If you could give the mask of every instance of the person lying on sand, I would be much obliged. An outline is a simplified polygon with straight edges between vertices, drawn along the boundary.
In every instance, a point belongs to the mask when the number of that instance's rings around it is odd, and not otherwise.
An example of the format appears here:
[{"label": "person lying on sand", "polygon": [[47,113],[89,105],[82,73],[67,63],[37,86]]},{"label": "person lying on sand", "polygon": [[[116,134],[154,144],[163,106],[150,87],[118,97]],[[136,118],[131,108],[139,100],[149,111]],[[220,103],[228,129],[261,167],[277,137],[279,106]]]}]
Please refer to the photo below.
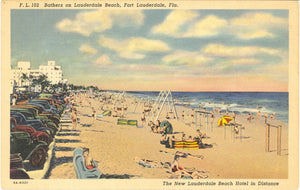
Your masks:
[{"label": "person lying on sand", "polygon": [[184,158],[189,158],[187,157],[192,158],[202,159],[205,157],[202,155],[193,155],[189,153],[186,153],[178,151],[174,154]]},{"label": "person lying on sand", "polygon": [[197,171],[188,171],[181,166],[179,166],[179,160],[180,156],[179,155],[175,155],[174,159],[171,165],[171,170],[173,174],[173,177],[180,179],[183,178],[189,178],[194,179],[207,178],[208,176],[202,174]]},{"label": "person lying on sand", "polygon": [[86,168],[88,169],[92,169],[96,167],[95,166],[93,162],[93,158],[90,156],[89,152],[89,148],[83,148],[83,154]]},{"label": "person lying on sand", "polygon": [[150,160],[144,159],[138,158],[140,157],[136,157],[134,158],[135,162],[136,162],[141,165],[145,167],[152,168],[159,168],[164,166],[164,164],[162,162]]}]

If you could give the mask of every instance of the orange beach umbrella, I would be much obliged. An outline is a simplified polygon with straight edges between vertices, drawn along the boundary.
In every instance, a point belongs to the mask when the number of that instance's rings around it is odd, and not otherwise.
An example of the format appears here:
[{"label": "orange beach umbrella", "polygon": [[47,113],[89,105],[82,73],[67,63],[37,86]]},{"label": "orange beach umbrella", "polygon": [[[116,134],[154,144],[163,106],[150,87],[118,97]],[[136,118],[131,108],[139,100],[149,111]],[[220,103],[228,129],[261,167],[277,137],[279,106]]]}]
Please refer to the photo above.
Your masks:
[{"label": "orange beach umbrella", "polygon": [[233,121],[233,118],[229,116],[224,116],[218,120],[218,126],[225,126],[225,124],[228,124],[232,119]]}]

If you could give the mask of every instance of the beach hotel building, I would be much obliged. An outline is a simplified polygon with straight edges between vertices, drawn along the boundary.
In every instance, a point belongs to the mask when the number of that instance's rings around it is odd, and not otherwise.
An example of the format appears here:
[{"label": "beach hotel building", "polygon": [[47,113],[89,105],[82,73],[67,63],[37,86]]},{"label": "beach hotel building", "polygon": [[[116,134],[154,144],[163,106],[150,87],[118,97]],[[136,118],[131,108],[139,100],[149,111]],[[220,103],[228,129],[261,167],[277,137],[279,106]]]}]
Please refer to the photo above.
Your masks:
[{"label": "beach hotel building", "polygon": [[[51,84],[66,83],[67,83],[67,79],[63,79],[63,73],[61,67],[62,66],[57,66],[54,61],[48,61],[48,64],[39,66],[39,69],[31,69],[29,61],[19,61],[16,69],[11,69],[10,86],[11,90],[10,92],[12,93],[16,91],[21,91],[26,90],[25,86],[29,86],[33,83],[32,82],[31,80],[24,80],[23,81],[22,76],[24,73],[27,77],[31,76],[34,78],[39,78],[37,77],[43,74],[47,76],[48,78],[47,80],[51,81]],[[33,90],[36,92],[40,91],[40,86],[35,86],[37,87]]]}]

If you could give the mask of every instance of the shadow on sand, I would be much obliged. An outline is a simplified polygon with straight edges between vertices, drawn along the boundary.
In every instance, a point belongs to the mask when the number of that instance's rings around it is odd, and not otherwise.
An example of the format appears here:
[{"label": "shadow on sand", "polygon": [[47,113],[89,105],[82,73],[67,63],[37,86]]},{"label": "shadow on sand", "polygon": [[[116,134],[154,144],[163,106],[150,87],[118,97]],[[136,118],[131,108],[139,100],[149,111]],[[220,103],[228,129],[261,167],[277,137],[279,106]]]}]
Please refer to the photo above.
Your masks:
[{"label": "shadow on sand", "polygon": [[55,135],[57,136],[79,136],[79,133],[59,133],[57,134]]},{"label": "shadow on sand", "polygon": [[64,139],[56,139],[56,143],[77,143],[82,142],[80,140],[76,140]]},{"label": "shadow on sand", "polygon": [[100,178],[103,179],[129,179],[133,177],[138,177],[140,176],[125,174],[121,175],[113,174],[102,174]]},{"label": "shadow on sand", "polygon": [[50,165],[49,169],[45,175],[44,178],[47,179],[51,176],[51,173],[52,171],[55,167],[65,163],[72,163],[73,161],[73,156],[71,157],[64,157],[56,158],[55,155],[55,151],[53,151],[53,155],[51,161],[50,160]]},{"label": "shadow on sand", "polygon": [[55,151],[74,151],[75,149],[76,148],[70,147],[55,147]]}]

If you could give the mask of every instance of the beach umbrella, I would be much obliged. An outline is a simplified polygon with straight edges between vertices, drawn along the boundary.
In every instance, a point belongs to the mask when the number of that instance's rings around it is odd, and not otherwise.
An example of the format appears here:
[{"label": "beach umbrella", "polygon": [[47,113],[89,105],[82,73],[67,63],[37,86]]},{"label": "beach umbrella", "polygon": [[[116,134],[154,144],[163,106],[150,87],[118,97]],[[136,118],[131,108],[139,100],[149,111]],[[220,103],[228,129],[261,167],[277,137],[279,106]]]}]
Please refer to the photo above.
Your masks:
[{"label": "beach umbrella", "polygon": [[224,116],[218,120],[218,126],[225,126],[225,124],[228,124],[232,119],[233,121],[233,118],[229,116]]},{"label": "beach umbrella", "polygon": [[166,125],[167,126],[165,131],[166,131],[167,134],[172,134],[173,132],[173,128],[170,122],[168,121],[162,121],[160,125],[161,129],[162,128]]}]

